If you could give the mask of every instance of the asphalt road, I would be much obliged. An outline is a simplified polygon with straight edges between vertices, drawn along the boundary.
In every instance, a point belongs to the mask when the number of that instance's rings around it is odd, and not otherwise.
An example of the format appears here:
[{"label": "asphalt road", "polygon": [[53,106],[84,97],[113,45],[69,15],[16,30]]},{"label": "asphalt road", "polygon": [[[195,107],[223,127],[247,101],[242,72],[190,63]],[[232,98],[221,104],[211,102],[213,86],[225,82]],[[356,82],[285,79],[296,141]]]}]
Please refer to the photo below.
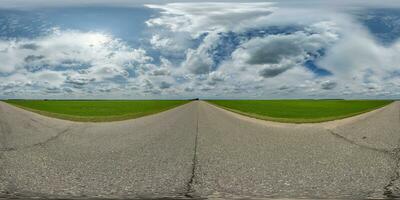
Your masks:
[{"label": "asphalt road", "polygon": [[79,123],[53,119],[29,112],[0,102],[0,197],[99,198],[156,198],[160,197],[255,198],[387,198],[400,196],[400,162],[400,102],[396,102],[384,108],[355,117],[327,123],[294,125],[262,121],[235,114],[201,101],[195,101],[188,104],[157,114],[136,119],[109,123]]}]

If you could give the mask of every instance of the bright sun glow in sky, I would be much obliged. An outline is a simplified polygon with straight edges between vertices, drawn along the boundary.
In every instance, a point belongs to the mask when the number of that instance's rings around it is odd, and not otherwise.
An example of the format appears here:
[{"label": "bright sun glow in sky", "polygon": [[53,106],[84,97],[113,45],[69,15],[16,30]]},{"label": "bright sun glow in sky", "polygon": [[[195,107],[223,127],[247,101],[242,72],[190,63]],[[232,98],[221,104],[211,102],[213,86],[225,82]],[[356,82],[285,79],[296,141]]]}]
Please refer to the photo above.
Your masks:
[{"label": "bright sun glow in sky", "polygon": [[0,98],[109,98],[138,99],[161,98],[287,98],[400,98],[400,3],[393,1],[384,1],[377,4],[372,1],[341,2],[330,4],[312,1],[240,2],[160,2],[156,1],[136,2],[120,0],[112,3],[105,1],[26,1],[22,0],[12,1],[5,0],[0,6]]}]

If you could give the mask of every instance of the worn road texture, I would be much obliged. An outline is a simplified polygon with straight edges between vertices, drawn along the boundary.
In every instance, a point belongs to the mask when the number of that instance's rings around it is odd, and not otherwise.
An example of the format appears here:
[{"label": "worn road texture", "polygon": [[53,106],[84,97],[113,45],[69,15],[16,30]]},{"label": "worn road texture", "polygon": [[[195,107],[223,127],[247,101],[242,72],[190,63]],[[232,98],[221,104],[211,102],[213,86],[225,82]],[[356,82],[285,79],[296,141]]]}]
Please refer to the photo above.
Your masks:
[{"label": "worn road texture", "polygon": [[400,196],[400,102],[396,102],[378,110],[354,117],[336,121],[314,124],[287,124],[263,121],[242,116],[222,109],[201,101],[195,101],[161,113],[132,120],[106,123],[85,123],[71,122],[49,118],[0,102],[0,198],[121,198],[158,198],[165,197],[178,198],[360,198],[391,198]]}]

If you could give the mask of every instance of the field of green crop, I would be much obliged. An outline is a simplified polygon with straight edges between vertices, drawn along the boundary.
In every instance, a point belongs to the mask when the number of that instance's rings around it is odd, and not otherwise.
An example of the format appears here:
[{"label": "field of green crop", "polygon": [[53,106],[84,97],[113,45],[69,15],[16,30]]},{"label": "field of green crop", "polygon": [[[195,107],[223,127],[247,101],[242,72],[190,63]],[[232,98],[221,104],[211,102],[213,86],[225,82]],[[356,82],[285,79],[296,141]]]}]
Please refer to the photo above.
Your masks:
[{"label": "field of green crop", "polygon": [[210,100],[209,102],[216,105],[238,113],[253,117],[272,121],[296,123],[307,123],[328,121],[352,116],[376,109],[391,103],[393,101],[379,100]]},{"label": "field of green crop", "polygon": [[76,101],[68,100],[50,100],[46,101],[42,100],[8,100],[4,102],[44,115],[52,117],[76,121],[89,121],[93,122],[114,121],[135,118],[167,110],[186,103],[190,101],[178,100],[129,100],[125,101],[109,100],[102,100],[90,101],[80,100]]}]

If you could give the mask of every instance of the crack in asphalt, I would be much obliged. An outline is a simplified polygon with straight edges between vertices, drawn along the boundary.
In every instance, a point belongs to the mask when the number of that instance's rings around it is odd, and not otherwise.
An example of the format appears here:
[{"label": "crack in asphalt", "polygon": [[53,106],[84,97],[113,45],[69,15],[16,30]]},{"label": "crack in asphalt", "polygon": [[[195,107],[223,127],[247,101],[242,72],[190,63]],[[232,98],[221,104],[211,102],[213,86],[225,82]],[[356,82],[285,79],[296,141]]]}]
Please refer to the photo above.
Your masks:
[{"label": "crack in asphalt", "polygon": [[[397,186],[400,179],[400,146],[390,150],[372,147],[372,146],[360,143],[342,135],[335,130],[325,129],[330,134],[339,140],[350,145],[354,145],[364,150],[379,152],[387,155],[394,160],[394,166],[393,164],[394,173],[390,172],[386,175],[393,175],[386,178],[390,180],[388,184],[384,186],[383,194],[388,198],[400,198],[400,188]],[[199,129],[199,111],[201,110],[198,103],[196,109],[192,109],[196,112],[196,128],[194,138],[194,145],[192,162],[186,163],[192,168],[187,170],[187,171],[191,170],[190,178],[186,184],[183,189],[183,193],[179,193],[179,196],[170,199],[200,199],[200,196],[196,196],[195,185],[201,181],[196,173],[199,167],[198,153],[199,147],[198,141]],[[50,142],[54,141],[67,134],[74,127],[69,126],[62,130],[58,129],[57,134],[44,141],[16,149],[17,148],[7,147],[6,144],[7,134],[11,133],[9,125],[3,121],[0,120],[0,145],[3,145],[0,149],[0,161],[2,161],[2,156],[8,151],[15,151],[38,146],[45,146]],[[1,196],[8,193],[11,197],[24,199],[25,196],[18,196],[19,194],[11,192],[13,185],[9,182],[10,191],[7,189],[4,194],[0,189],[0,199],[7,196]],[[50,198],[46,193],[42,197],[38,195],[35,197],[40,198]],[[385,182],[379,186],[381,189]],[[83,196],[81,197],[87,199],[89,197]],[[0,165],[0,172],[3,170]],[[169,198],[160,198],[164,200]],[[54,196],[54,198],[62,198]],[[189,154],[189,159],[192,157]],[[399,113],[399,120],[400,118],[400,111]],[[78,198],[76,197],[69,197],[72,198]],[[194,117],[194,114],[190,116]],[[69,198],[68,196],[64,198]],[[0,111],[1,113],[1,106]]]},{"label": "crack in asphalt", "polygon": [[[42,142],[37,143],[27,146],[21,148],[9,147],[4,147],[0,148],[0,152],[8,152],[21,150],[26,149],[32,148],[38,146],[43,146],[50,142],[55,140],[62,136],[63,135],[65,135],[65,133],[71,130],[71,127],[69,127],[59,132],[54,136]],[[1,126],[1,122],[0,124]]]},{"label": "crack in asphalt", "polygon": [[61,131],[54,136],[42,142],[36,143],[28,147],[26,147],[24,148],[29,148],[37,146],[43,146],[52,141],[56,140],[66,133],[71,130],[71,127],[67,127],[67,128],[62,131]]},{"label": "crack in asphalt", "polygon": [[[361,148],[387,154],[393,159],[395,163],[394,166],[394,173],[391,178],[388,184],[384,186],[384,191],[383,195],[389,198],[400,198],[400,187],[399,187],[395,185],[396,181],[400,180],[400,147],[395,148],[391,151],[368,146],[366,145],[360,144],[341,135],[337,133],[330,129],[326,129],[330,134],[340,139],[349,143],[357,146]],[[400,107],[399,109],[399,124],[400,122]],[[398,142],[400,145],[400,140]]]},{"label": "crack in asphalt", "polygon": [[355,145],[361,148],[378,152],[388,154],[392,154],[392,151],[391,151],[384,149],[377,148],[361,144],[360,144],[337,133],[330,129],[326,129],[331,135],[335,136],[335,137],[347,142],[348,143]]},{"label": "crack in asphalt", "polygon": [[[6,134],[11,132],[8,124],[7,124],[2,120],[0,120],[0,133],[2,134],[0,140],[1,138],[0,153],[0,160],[4,153],[5,152],[17,151],[19,150],[31,148],[33,147],[46,145],[47,143],[57,139],[61,136],[63,135],[71,129],[72,125],[63,130],[58,132],[55,136],[51,137],[46,140],[42,142],[37,143],[19,148],[13,147],[8,147],[7,142]],[[31,119],[33,122],[38,123],[47,127],[55,129],[53,127],[46,125],[45,124],[33,119]],[[0,111],[1,113],[2,109],[0,106]]]},{"label": "crack in asphalt", "polygon": [[[395,186],[395,182],[399,180],[400,178],[400,171],[399,173],[400,167],[400,147],[398,147],[393,150],[392,154],[395,161],[395,165],[394,174],[389,182],[384,188],[384,195],[388,197],[389,198],[400,198],[400,188],[397,186]],[[400,105],[399,108],[399,114],[398,116],[399,120],[399,124],[400,122]],[[399,146],[400,144],[400,139],[398,142]]]},{"label": "crack in asphalt", "polygon": [[113,197],[109,197],[100,195],[86,196],[88,195],[80,195],[76,196],[72,195],[66,195],[52,194],[50,195],[46,193],[33,192],[29,192],[25,191],[24,192],[12,193],[6,193],[4,194],[0,193],[0,200],[4,200],[13,199],[17,200],[21,199],[22,200],[35,199],[35,200],[39,199],[43,199],[66,200],[129,200],[184,200],[205,200],[205,198],[193,198],[178,196],[135,196],[125,195]]},{"label": "crack in asphalt", "polygon": [[[384,195],[388,197],[389,198],[400,198],[399,189],[396,185],[395,187],[395,182],[400,179],[400,171],[399,173],[400,165],[400,148],[397,148],[393,150],[392,154],[395,160],[395,165],[394,174],[387,185],[384,188]],[[397,193],[396,191],[397,189]]]},{"label": "crack in asphalt", "polygon": [[198,142],[199,124],[199,105],[197,105],[196,116],[197,123],[196,126],[196,132],[194,144],[194,152],[193,156],[192,165],[191,176],[187,184],[186,189],[184,196],[190,198],[195,198],[193,184],[194,186],[195,180],[195,175],[197,164],[197,150]]},{"label": "crack in asphalt", "polygon": [[334,130],[327,129],[329,133],[336,137],[351,144],[355,145],[361,148],[378,152],[382,153],[387,154],[393,159],[395,163],[394,166],[394,174],[390,179],[388,184],[384,186],[384,191],[383,195],[389,198],[400,198],[400,188],[396,187],[394,183],[400,179],[400,171],[399,173],[400,167],[400,148],[398,147],[390,151],[388,150],[376,148],[365,145],[360,144],[341,135],[333,131]]}]

